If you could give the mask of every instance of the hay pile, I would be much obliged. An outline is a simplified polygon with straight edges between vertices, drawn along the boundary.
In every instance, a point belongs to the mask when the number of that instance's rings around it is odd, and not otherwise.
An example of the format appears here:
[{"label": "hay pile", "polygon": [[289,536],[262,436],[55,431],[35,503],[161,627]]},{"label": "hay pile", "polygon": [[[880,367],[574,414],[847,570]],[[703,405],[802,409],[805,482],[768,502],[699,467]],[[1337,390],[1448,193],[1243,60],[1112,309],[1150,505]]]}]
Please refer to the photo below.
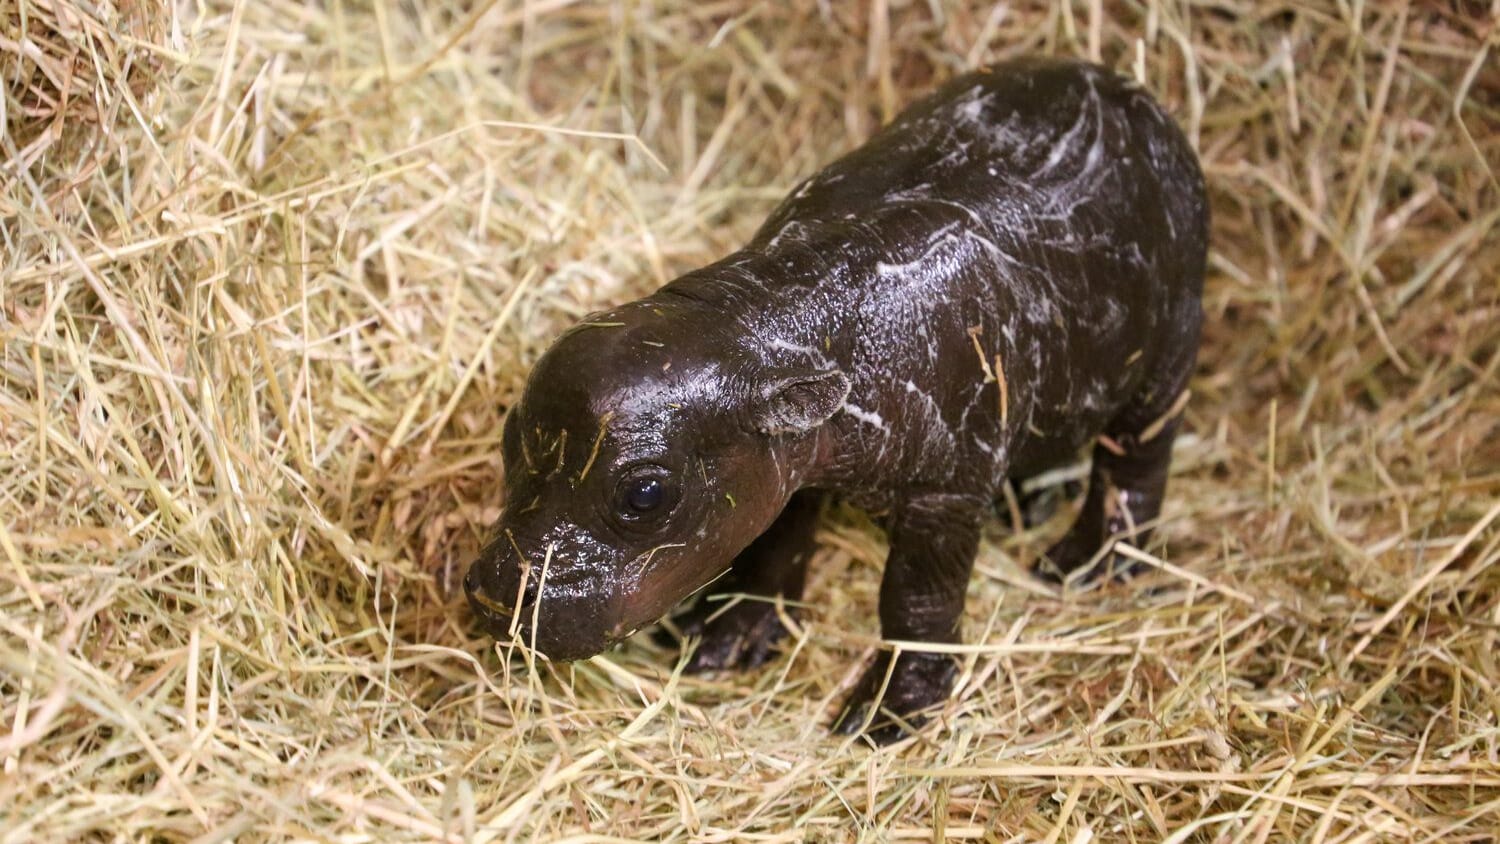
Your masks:
[{"label": "hay pile", "polygon": [[[23,0],[0,7],[0,350],[0,840],[524,840],[590,834],[678,840],[1413,840],[1489,840],[1500,823],[1500,86],[1496,7],[1472,0],[1264,5],[1244,0],[991,4],[867,3],[354,3]],[[991,524],[970,595],[963,686],[935,730],[881,753],[828,737],[824,726],[872,646],[882,538],[856,513],[826,524],[803,637],[767,670],[716,679],[684,677],[643,637],[588,663],[526,672],[471,634],[455,583],[499,509],[499,421],[540,349],[583,312],[633,297],[738,245],[793,181],[863,138],[916,92],[970,65],[1031,51],[1102,57],[1159,92],[1201,147],[1215,211],[1206,339],[1152,572],[1127,584],[1056,593],[1021,573],[1069,514],[1021,535]]]}]

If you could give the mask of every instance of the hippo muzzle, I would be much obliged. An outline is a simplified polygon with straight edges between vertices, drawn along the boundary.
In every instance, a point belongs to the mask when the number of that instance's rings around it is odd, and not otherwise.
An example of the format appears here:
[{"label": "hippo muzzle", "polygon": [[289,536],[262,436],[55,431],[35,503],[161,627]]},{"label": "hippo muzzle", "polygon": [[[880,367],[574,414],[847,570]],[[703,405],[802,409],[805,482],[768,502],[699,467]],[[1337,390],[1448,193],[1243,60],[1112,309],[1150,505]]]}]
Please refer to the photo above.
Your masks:
[{"label": "hippo muzzle", "polygon": [[520,554],[533,545],[516,542],[505,529],[486,549],[465,575],[464,586],[473,614],[485,632],[500,641],[512,641],[512,634],[552,661],[570,661],[598,654],[633,631],[622,629],[619,592],[607,575],[613,568],[598,559],[601,549],[594,543],[580,543],[575,535],[571,541],[542,541],[540,553]]}]

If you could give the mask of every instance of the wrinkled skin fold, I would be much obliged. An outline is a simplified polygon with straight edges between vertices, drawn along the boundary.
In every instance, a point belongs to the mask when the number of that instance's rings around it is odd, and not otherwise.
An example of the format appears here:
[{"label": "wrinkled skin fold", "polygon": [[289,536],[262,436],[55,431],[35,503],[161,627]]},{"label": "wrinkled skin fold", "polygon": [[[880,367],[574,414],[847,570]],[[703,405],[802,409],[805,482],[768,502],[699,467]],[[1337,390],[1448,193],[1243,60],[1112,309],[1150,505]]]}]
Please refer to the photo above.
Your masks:
[{"label": "wrinkled skin fold", "polygon": [[[505,507],[495,539],[471,566],[465,582],[477,620],[499,639],[517,635],[553,660],[586,658],[646,626],[712,581],[709,598],[676,620],[678,629],[698,642],[691,669],[752,668],[774,655],[788,601],[800,600],[821,498],[832,493],[886,515],[890,546],[878,612],[884,637],[911,642],[956,643],[981,526],[1007,483],[1069,462],[1093,442],[1093,463],[1082,510],[1067,536],[1041,556],[1038,573],[1058,578],[1085,567],[1122,570],[1114,542],[1145,543],[1163,500],[1170,456],[1198,346],[1208,213],[1201,173],[1189,143],[1161,108],[1136,85],[1096,65],[1030,58],[959,77],[913,105],[866,143],[797,186],[744,248],[635,302],[590,317],[558,339],[537,364],[504,427]],[[951,693],[957,672],[952,656],[909,650],[878,655],[833,724],[887,742],[920,725]]]}]

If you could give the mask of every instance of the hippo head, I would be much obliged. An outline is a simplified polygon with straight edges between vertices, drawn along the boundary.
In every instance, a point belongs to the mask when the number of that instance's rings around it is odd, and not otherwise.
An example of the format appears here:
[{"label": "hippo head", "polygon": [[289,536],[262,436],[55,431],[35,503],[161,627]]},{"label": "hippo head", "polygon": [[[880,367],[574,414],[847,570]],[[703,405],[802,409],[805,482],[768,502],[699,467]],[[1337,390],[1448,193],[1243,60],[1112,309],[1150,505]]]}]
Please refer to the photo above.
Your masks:
[{"label": "hippo head", "polygon": [[820,425],[842,406],[850,386],[847,377],[834,368],[770,364],[705,309],[652,297],[591,317],[562,336],[538,361],[518,402],[507,414],[502,438],[506,504],[495,537],[466,573],[465,588],[476,616],[489,633],[506,642],[515,634],[551,660],[570,660],[592,656],[658,619],[679,602],[726,571],[737,554],[770,525],[801,481],[818,448]]}]

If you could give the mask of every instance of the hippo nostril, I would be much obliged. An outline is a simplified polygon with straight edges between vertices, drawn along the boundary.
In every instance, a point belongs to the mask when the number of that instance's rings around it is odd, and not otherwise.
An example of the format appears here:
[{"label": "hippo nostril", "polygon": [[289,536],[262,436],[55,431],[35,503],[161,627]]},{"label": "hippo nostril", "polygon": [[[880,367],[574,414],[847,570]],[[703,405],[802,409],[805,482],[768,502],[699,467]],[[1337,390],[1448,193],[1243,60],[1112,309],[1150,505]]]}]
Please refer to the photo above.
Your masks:
[{"label": "hippo nostril", "polygon": [[493,614],[500,616],[510,616],[514,609],[503,602],[491,597],[481,588],[475,588],[468,593],[471,601]]},{"label": "hippo nostril", "polygon": [[496,597],[497,592],[490,576],[492,570],[481,563],[471,565],[464,578],[465,592],[474,615],[481,626],[494,635],[500,635],[500,631],[508,629],[513,615],[513,609],[505,600]]}]

